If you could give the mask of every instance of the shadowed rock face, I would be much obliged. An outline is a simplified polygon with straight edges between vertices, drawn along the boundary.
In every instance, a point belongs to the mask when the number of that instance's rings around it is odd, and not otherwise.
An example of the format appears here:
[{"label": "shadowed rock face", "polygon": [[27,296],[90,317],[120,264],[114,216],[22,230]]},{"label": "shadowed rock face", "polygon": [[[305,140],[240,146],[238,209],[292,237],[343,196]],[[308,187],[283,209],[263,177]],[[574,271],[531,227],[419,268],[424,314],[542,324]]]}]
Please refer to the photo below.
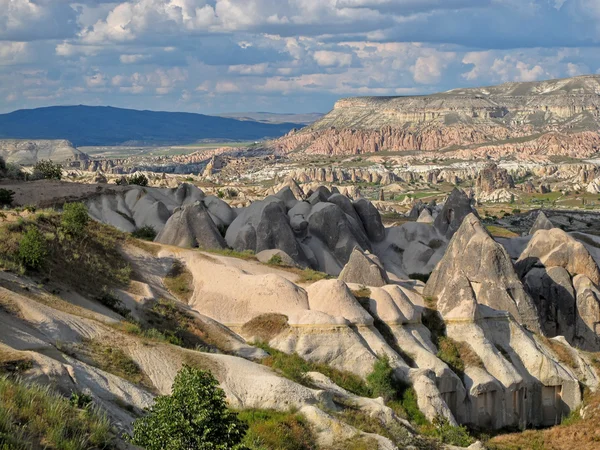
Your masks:
[{"label": "shadowed rock face", "polygon": [[549,230],[555,227],[554,226],[544,213],[543,211],[540,211],[537,216],[535,221],[532,227],[529,231],[529,235],[533,235],[539,230]]},{"label": "shadowed rock face", "polygon": [[568,342],[586,350],[597,351],[600,347],[600,339],[598,335],[600,320],[600,294],[597,288],[600,278],[600,270],[584,245],[560,229],[554,228],[548,230],[542,229],[537,231],[517,261],[516,268],[536,305],[544,333],[548,336],[564,336]]},{"label": "shadowed rock face", "polygon": [[478,218],[478,213],[471,207],[471,201],[464,191],[457,188],[454,188],[440,213],[439,213],[434,222],[434,226],[438,231],[441,234],[450,239],[459,228],[467,215],[472,214]]},{"label": "shadowed rock face", "polygon": [[353,283],[375,287],[381,287],[390,283],[389,279],[379,260],[374,256],[365,254],[356,247],[352,253],[350,259],[340,274],[338,279],[347,283]]},{"label": "shadowed rock face", "polygon": [[502,246],[494,241],[476,216],[470,213],[465,219],[452,239],[444,256],[431,275],[424,290],[424,296],[437,298],[439,311],[445,319],[475,319],[480,310],[476,306],[483,305],[496,310],[509,312],[518,322],[523,324],[532,331],[539,331],[540,327],[535,306],[530,297],[525,291],[515,271],[510,257]]},{"label": "shadowed rock face", "polygon": [[217,227],[211,218],[207,209],[203,202],[198,202],[184,207],[174,212],[168,220],[164,227],[156,237],[154,241],[163,244],[189,248],[197,247],[207,249],[222,249],[227,246]]}]

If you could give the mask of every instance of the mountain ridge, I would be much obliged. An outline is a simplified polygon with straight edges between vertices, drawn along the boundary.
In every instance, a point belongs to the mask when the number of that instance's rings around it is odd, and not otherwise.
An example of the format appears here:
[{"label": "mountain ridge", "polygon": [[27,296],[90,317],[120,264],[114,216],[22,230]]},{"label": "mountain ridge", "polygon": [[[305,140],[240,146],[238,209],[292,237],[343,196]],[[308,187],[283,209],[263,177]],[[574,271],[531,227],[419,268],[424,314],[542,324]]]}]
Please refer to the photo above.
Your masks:
[{"label": "mountain ridge", "polygon": [[273,145],[277,150],[287,153],[299,150],[305,153],[328,154],[356,154],[383,151],[444,151],[470,149],[469,155],[484,156],[489,153],[520,153],[540,155],[561,155],[579,157],[587,157],[597,152],[600,126],[600,74],[537,82],[512,83],[478,88],[460,88],[445,92],[421,96],[383,97],[360,97],[340,99],[329,113],[313,124],[276,141]]},{"label": "mountain ridge", "polygon": [[258,140],[282,136],[291,129],[302,127],[302,124],[292,123],[273,124],[192,113],[126,109],[106,106],[73,105],[75,106],[53,106],[30,109],[23,109],[0,115],[0,139],[65,139],[70,141],[76,146],[98,146],[121,145],[133,142],[142,142],[147,145],[180,144],[193,143],[203,139]]}]

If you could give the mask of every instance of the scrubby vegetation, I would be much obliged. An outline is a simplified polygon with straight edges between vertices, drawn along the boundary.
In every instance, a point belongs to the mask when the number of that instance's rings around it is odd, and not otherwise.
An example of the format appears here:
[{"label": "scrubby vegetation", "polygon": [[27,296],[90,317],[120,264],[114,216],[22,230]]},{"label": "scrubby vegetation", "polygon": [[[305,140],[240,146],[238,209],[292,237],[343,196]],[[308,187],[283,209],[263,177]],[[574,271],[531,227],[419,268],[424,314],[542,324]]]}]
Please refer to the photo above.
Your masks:
[{"label": "scrubby vegetation", "polygon": [[181,262],[176,259],[171,269],[164,280],[164,284],[171,293],[181,300],[187,303],[187,302],[191,297],[193,293],[193,276]]},{"label": "scrubby vegetation", "polygon": [[42,448],[63,450],[86,450],[92,448],[106,448],[113,442],[109,421],[89,404],[85,409],[80,409],[65,398],[47,388],[0,376],[0,447],[4,450],[25,450]]},{"label": "scrubby vegetation", "polygon": [[7,189],[1,188],[0,191],[0,205],[4,206],[11,205],[13,202],[14,197],[15,193],[14,191]]},{"label": "scrubby vegetation", "polygon": [[59,163],[54,163],[50,160],[41,160],[36,163],[33,169],[32,177],[34,180],[41,179],[48,179],[61,180],[62,176],[62,167]]},{"label": "scrubby vegetation", "polygon": [[238,418],[249,425],[249,429],[242,443],[250,450],[268,450],[272,449],[283,450],[315,450],[318,448],[314,434],[311,428],[302,415],[292,411],[288,412],[281,412],[269,410],[244,410],[239,413]]},{"label": "scrubby vegetation", "polygon": [[138,229],[131,233],[132,237],[143,240],[150,241],[154,241],[157,235],[156,230],[151,226],[147,225]]},{"label": "scrubby vegetation", "polygon": [[268,342],[277,335],[289,328],[287,316],[280,314],[270,313],[272,314],[264,314],[256,317],[244,324],[242,328],[242,333],[246,336],[252,336],[260,342]]},{"label": "scrubby vegetation", "polygon": [[361,378],[354,374],[335,369],[325,364],[315,363],[307,361],[296,354],[287,354],[272,348],[265,344],[256,344],[261,348],[267,352],[269,356],[261,361],[264,365],[269,366],[286,377],[301,384],[313,387],[307,376],[307,372],[318,372],[324,374],[339,386],[357,395],[370,397],[372,393],[371,389]]},{"label": "scrubby vegetation", "polygon": [[141,173],[136,173],[129,177],[127,177],[127,184],[131,185],[146,186],[147,186],[149,181],[146,175],[145,175]]},{"label": "scrubby vegetation", "polygon": [[79,289],[96,293],[105,286],[125,285],[129,282],[130,267],[118,250],[118,246],[125,242],[125,235],[114,228],[84,218],[80,204],[71,205],[67,204],[65,208],[66,213],[39,213],[17,221],[0,226],[0,267],[20,272],[34,270],[57,281],[65,282]]},{"label": "scrubby vegetation", "polygon": [[174,379],[171,395],[157,397],[155,403],[149,410],[147,415],[135,421],[132,435],[130,439],[133,444],[149,450],[161,450],[167,448],[171,450],[185,450],[194,448],[212,450],[243,449],[243,442],[248,426],[233,412],[228,409],[225,400],[225,393],[218,386],[218,381],[208,372],[184,366]]},{"label": "scrubby vegetation", "polygon": [[237,258],[247,260],[257,260],[254,252],[250,250],[246,250],[241,252],[227,248],[229,249],[212,249],[202,250],[204,251],[224,256]]}]

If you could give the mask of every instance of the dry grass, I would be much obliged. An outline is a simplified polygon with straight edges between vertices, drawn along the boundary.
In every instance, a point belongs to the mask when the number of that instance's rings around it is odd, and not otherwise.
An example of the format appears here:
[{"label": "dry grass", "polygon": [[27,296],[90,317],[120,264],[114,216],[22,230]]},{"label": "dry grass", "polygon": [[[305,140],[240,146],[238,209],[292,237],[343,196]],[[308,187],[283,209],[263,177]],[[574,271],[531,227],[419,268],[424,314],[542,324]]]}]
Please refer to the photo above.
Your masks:
[{"label": "dry grass", "polygon": [[506,238],[510,238],[519,237],[519,235],[518,234],[507,229],[499,226],[491,225],[486,226],[486,227],[489,233],[494,237]]},{"label": "dry grass", "polygon": [[495,450],[564,450],[568,449],[587,450],[596,450],[600,448],[600,393],[588,396],[584,406],[589,409],[585,419],[580,418],[577,411],[572,413],[573,417],[569,416],[562,424],[545,430],[530,430],[523,432],[498,436],[492,439],[488,443],[489,448]]},{"label": "dry grass", "polygon": [[574,369],[578,368],[578,364],[576,360],[566,346],[559,342],[559,341],[542,336],[537,336],[540,341],[552,350],[552,351],[556,356],[559,362],[564,364],[569,367]]},{"label": "dry grass", "polygon": [[288,320],[287,316],[273,313],[271,314],[264,314],[256,317],[244,324],[242,328],[242,334],[255,337],[258,341],[265,342],[271,341],[274,337],[289,329]]},{"label": "dry grass", "polygon": [[133,246],[138,248],[156,257],[160,251],[161,248],[160,245],[150,243],[146,241],[132,237],[131,236],[127,238],[126,243]]},{"label": "dry grass", "polygon": [[19,373],[30,369],[34,365],[32,360],[26,353],[14,350],[0,343],[0,373]]},{"label": "dry grass", "polygon": [[180,261],[176,260],[173,265],[173,267],[163,281],[168,290],[175,296],[182,301],[186,303],[190,300],[193,294],[193,277],[191,273]]},{"label": "dry grass", "polygon": [[82,343],[75,345],[72,350],[77,358],[93,366],[131,382],[135,384],[140,385],[154,392],[155,388],[151,381],[144,373],[134,360],[125,353],[121,348],[107,344],[105,341],[95,339],[93,340],[83,340]]}]

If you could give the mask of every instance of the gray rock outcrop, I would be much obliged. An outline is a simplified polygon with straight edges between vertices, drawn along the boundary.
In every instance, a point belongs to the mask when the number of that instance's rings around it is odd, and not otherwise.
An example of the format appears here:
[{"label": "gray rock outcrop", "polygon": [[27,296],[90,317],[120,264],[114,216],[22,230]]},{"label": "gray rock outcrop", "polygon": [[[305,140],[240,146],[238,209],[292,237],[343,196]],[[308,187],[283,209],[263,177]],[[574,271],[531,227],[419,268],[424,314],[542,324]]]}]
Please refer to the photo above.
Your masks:
[{"label": "gray rock outcrop", "polygon": [[160,233],[156,237],[154,241],[163,244],[187,248],[222,249],[226,247],[225,242],[214,222],[213,222],[205,205],[201,201],[188,205],[175,211],[168,220]]},{"label": "gray rock outcrop", "polygon": [[463,220],[470,214],[474,214],[478,219],[478,214],[472,207],[470,198],[465,193],[465,192],[455,187],[446,201],[441,211],[434,221],[434,227],[443,235],[450,239],[459,228],[463,222]]},{"label": "gray rock outcrop", "polygon": [[554,226],[550,220],[547,217],[543,211],[539,211],[539,212],[533,225],[529,231],[530,236],[531,235],[535,234],[536,231],[541,230],[548,230],[554,228]]},{"label": "gray rock outcrop", "polygon": [[355,248],[352,253],[348,262],[344,267],[338,278],[338,279],[347,283],[353,283],[375,287],[381,287],[390,283],[390,281],[381,263],[376,256],[364,252],[357,248]]}]

